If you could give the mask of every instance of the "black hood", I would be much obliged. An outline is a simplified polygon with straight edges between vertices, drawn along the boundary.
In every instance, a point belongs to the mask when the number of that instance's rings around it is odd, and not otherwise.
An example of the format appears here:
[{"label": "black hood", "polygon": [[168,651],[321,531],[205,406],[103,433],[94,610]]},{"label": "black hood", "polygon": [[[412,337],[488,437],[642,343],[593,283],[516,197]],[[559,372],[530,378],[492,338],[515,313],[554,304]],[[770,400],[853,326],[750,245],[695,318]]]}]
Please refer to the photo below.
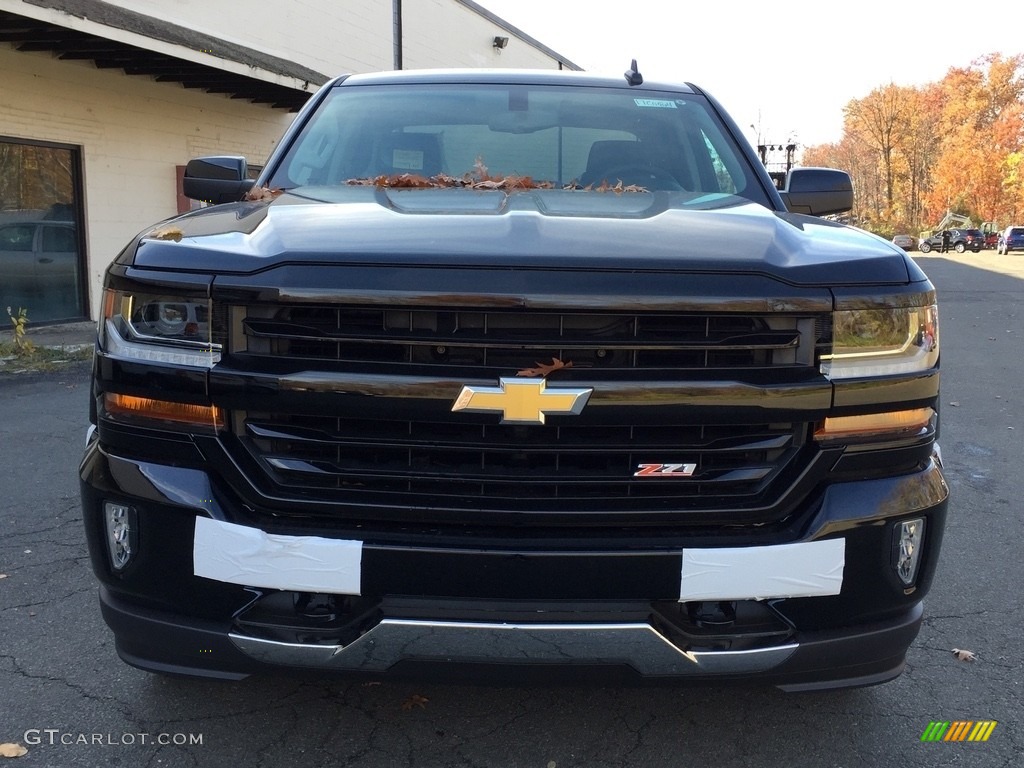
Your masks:
[{"label": "black hood", "polygon": [[511,192],[456,189],[379,189],[371,187],[302,188],[279,196],[271,202],[239,203],[212,207],[171,220],[140,236],[137,248],[122,255],[135,268],[245,274],[285,265],[348,264],[450,266],[758,274],[793,285],[814,286],[903,284],[917,279],[903,251],[874,235],[820,219],[776,212],[733,196],[718,195],[690,198],[674,193],[537,190]]}]

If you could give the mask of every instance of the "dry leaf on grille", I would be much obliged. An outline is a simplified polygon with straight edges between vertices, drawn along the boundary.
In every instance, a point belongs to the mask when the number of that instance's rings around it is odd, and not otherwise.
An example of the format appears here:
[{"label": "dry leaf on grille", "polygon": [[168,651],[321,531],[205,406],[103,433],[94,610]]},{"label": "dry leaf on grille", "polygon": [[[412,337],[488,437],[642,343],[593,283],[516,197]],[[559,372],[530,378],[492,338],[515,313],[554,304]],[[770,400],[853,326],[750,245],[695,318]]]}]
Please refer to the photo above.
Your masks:
[{"label": "dry leaf on grille", "polygon": [[573,367],[572,361],[564,362],[557,358],[552,358],[551,364],[546,364],[537,362],[535,368],[528,368],[520,370],[516,376],[533,377],[538,376],[545,377],[556,370]]}]

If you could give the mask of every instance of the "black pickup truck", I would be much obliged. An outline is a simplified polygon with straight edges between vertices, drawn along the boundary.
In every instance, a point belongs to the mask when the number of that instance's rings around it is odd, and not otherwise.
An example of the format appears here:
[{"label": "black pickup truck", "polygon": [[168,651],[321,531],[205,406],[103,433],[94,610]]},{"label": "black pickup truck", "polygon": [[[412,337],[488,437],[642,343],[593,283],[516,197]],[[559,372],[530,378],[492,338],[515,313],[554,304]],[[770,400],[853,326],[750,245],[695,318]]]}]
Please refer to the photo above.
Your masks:
[{"label": "black pickup truck", "polygon": [[522,675],[770,684],[793,690],[875,684],[900,675],[940,553],[948,496],[938,452],[939,339],[935,290],[923,272],[895,245],[820,217],[851,208],[849,175],[827,169],[795,168],[780,192],[721,105],[697,86],[649,83],[633,70],[621,79],[566,72],[482,71],[406,72],[338,77],[312,97],[254,183],[240,157],[192,160],[186,172],[186,194],[214,204],[148,229],[131,241],[107,270],[95,360],[90,439],[80,471],[84,522],[103,612],[123,661],[154,672],[233,679],[265,671],[360,674]]}]

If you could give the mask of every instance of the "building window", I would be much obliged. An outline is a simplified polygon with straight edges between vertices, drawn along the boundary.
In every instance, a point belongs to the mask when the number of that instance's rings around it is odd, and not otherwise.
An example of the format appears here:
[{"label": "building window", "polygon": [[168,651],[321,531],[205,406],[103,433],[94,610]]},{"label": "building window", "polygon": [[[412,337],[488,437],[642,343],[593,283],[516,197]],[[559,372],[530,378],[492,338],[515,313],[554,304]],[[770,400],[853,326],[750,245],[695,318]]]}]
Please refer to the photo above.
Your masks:
[{"label": "building window", "polygon": [[30,142],[0,137],[0,312],[9,305],[15,313],[23,307],[31,324],[87,318],[83,240],[80,153],[76,147]]}]

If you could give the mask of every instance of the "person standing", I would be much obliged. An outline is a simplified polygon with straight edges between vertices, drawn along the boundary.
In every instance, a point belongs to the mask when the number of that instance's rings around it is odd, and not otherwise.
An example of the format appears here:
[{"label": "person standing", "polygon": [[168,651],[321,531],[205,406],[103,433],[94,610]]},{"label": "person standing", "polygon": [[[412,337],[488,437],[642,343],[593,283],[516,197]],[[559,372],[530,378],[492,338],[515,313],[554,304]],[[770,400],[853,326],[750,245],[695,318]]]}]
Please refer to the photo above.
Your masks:
[{"label": "person standing", "polygon": [[942,230],[942,238],[941,253],[947,253],[949,249],[951,234],[949,230]]}]

